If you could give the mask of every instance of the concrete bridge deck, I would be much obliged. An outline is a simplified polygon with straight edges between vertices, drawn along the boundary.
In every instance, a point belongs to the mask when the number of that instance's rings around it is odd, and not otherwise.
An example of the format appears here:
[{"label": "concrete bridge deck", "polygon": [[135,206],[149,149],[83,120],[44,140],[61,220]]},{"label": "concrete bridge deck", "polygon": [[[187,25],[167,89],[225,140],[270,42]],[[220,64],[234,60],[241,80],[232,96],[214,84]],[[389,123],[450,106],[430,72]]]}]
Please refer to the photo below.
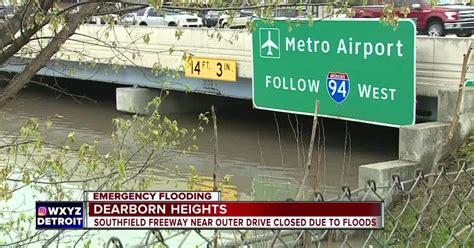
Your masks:
[{"label": "concrete bridge deck", "polygon": [[[228,97],[251,99],[252,56],[251,51],[251,34],[246,30],[223,30],[188,28],[177,29],[173,27],[147,27],[135,26],[131,27],[117,26],[108,30],[107,26],[93,25],[84,25],[80,29],[47,66],[39,74],[50,76],[80,79],[154,88],[168,87],[174,90],[188,90],[208,94],[222,95]],[[439,89],[454,87],[459,83],[462,59],[462,55],[466,50],[472,40],[471,38],[446,37],[441,38],[417,37],[417,95],[426,96],[437,96]],[[213,58],[236,59],[238,64],[238,81],[234,83],[186,78],[182,75],[176,79],[167,76],[157,77],[149,70],[159,64],[164,68],[177,69],[183,65],[183,53]],[[0,70],[14,72],[22,70],[23,66],[20,60],[29,59],[25,56],[13,60]],[[474,78],[474,64],[471,64],[468,75],[469,78]],[[93,62],[94,66],[84,66],[83,62]],[[183,31],[180,37],[175,36],[179,31]],[[32,46],[37,46],[35,42]]]}]

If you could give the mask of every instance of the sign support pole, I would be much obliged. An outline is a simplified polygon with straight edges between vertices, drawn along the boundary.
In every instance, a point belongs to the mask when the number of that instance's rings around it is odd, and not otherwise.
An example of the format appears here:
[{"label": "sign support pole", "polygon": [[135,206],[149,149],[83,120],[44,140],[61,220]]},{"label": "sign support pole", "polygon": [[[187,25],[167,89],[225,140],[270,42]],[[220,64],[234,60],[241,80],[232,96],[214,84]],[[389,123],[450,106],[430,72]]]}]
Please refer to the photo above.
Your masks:
[{"label": "sign support pole", "polygon": [[[302,200],[303,196],[304,188],[306,181],[309,175],[309,173],[311,166],[312,156],[317,127],[318,119],[319,107],[320,103],[317,99],[315,103],[315,108],[313,122],[312,131],[306,166],[305,172],[304,172],[301,183],[298,189],[298,192],[296,196],[296,201],[298,201]],[[310,247],[311,241],[311,235],[305,231],[304,232],[303,247]],[[273,247],[276,241],[281,230],[277,230],[279,231],[276,231],[268,247]]]},{"label": "sign support pole", "polygon": [[305,171],[299,187],[298,192],[296,198],[297,201],[302,199],[303,197],[303,192],[306,180],[309,175],[309,173],[311,166],[313,149],[317,126],[318,122],[318,118],[319,106],[320,104],[318,100],[316,100],[315,105],[315,109],[313,121],[312,131],[309,149],[308,154]]}]

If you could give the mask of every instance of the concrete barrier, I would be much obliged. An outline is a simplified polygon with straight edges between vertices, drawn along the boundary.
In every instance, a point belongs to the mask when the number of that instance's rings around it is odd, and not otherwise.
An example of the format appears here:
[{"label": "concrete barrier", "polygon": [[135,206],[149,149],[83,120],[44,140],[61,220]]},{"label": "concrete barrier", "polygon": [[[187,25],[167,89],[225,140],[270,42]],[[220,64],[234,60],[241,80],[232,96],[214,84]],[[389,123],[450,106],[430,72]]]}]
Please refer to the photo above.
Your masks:
[{"label": "concrete barrier", "polygon": [[210,111],[212,104],[220,111],[224,111],[231,106],[227,106],[225,97],[213,96],[206,96],[200,94],[170,91],[169,94],[164,91],[154,89],[142,88],[124,87],[116,89],[116,109],[119,111],[129,113],[146,115],[151,113],[155,109],[146,109],[146,106],[156,97],[161,96],[163,100],[159,108],[159,113],[165,115],[172,114],[195,113],[202,113]]},{"label": "concrete barrier", "polygon": [[[427,37],[419,36],[417,39],[417,71],[416,75],[417,83],[417,95],[432,96],[437,97],[439,90],[449,88],[456,89],[459,84],[461,73],[463,57],[473,39],[471,38],[445,37]],[[471,61],[467,75],[467,78],[474,78],[474,63],[471,59]]]},{"label": "concrete barrier", "polygon": [[366,201],[372,200],[375,201],[381,201],[380,197],[384,198],[385,204],[389,205],[391,203],[392,199],[390,188],[394,181],[393,176],[398,176],[401,181],[412,179],[414,177],[416,170],[420,165],[417,163],[400,160],[396,160],[392,161],[389,161],[359,166],[359,187],[368,189],[373,186],[371,182],[375,184],[375,191],[377,192],[378,196],[372,191],[361,193],[360,197],[364,197]]},{"label": "concrete barrier", "polygon": [[[456,112],[456,101],[458,94],[458,90],[454,89],[443,89],[439,91],[438,102],[438,121],[418,124],[413,125],[400,128],[399,141],[399,160],[363,165],[359,167],[359,187],[367,187],[368,181],[372,181],[381,189],[376,192],[383,197],[388,197],[387,203],[390,202],[389,192],[386,187],[391,185],[393,175],[398,175],[401,181],[413,178],[415,170],[422,170],[426,173],[429,172],[433,164],[435,156],[438,151],[439,147],[445,143],[448,137],[449,128]],[[472,122],[474,115],[474,89],[467,88],[464,92],[457,132],[453,140],[458,143],[467,138],[472,127]],[[369,199],[374,199],[377,197],[373,197]]]}]

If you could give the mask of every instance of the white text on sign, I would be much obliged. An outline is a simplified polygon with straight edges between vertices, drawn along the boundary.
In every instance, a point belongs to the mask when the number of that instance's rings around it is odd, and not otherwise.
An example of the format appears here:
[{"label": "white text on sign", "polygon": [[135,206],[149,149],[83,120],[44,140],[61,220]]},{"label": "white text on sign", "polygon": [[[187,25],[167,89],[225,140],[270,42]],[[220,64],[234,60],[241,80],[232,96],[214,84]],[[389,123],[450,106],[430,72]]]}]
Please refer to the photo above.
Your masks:
[{"label": "white text on sign", "polygon": [[[272,76],[266,75],[265,80],[265,88],[272,88],[280,90],[291,91],[318,93],[320,86],[320,80],[307,78],[289,78],[278,76]],[[364,98],[378,100],[385,100],[392,101],[396,100],[397,89],[391,88],[378,87],[368,84],[361,83],[357,84],[359,96],[360,98]],[[328,84],[330,92],[341,92],[346,95],[348,90],[343,87],[337,87],[333,84]]]},{"label": "white text on sign", "polygon": [[[394,56],[403,57],[403,43],[399,40],[395,43],[391,42],[385,43],[380,42],[354,41],[351,37],[348,40],[340,39],[337,45],[336,53],[338,54],[362,56],[365,59],[371,56],[388,56],[386,57]],[[325,40],[316,40],[309,37],[306,39],[296,39],[293,37],[286,37],[285,42],[286,51],[320,53],[327,53],[331,52],[331,43]]]}]

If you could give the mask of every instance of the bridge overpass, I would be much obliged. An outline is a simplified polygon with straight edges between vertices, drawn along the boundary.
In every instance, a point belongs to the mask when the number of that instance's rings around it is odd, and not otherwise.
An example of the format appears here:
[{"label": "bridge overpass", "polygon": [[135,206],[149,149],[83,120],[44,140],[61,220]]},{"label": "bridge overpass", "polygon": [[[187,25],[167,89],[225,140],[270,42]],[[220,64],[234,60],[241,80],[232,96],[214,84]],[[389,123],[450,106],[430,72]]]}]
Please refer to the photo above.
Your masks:
[{"label": "bridge overpass", "polygon": [[[251,83],[252,67],[251,34],[246,30],[224,30],[188,28],[177,29],[173,27],[144,27],[140,26],[126,27],[117,25],[111,29],[104,25],[84,25],[63,47],[62,49],[47,66],[39,72],[40,75],[106,82],[115,84],[156,88],[166,87],[173,90],[183,90],[243,99],[251,99],[252,93]],[[439,89],[454,88],[458,84],[461,69],[462,57],[472,39],[468,38],[448,37],[437,38],[425,37],[418,37],[416,60],[417,95],[437,97]],[[180,77],[162,76],[156,77],[151,69],[159,67],[173,69],[178,69],[184,65],[183,53],[206,57],[215,58],[236,59],[238,66],[238,81],[234,83],[210,80],[204,80],[184,77],[181,69]],[[11,72],[17,72],[22,70],[24,66],[21,61],[29,58],[25,55],[14,59],[0,70]],[[474,78],[474,66],[472,62],[468,74],[468,78]],[[30,45],[37,48],[37,41]],[[92,63],[84,66],[85,61]],[[48,35],[46,30],[44,36]]]},{"label": "bridge overpass", "polygon": [[[153,88],[168,88],[174,90],[185,90],[234,98],[250,99],[252,95],[252,69],[251,34],[244,30],[182,29],[183,33],[173,27],[137,27],[127,28],[119,26],[107,31],[107,26],[85,25],[65,45],[49,64],[39,72],[40,75],[98,81],[130,86]],[[416,67],[417,95],[431,98],[433,105],[427,106],[437,112],[434,117],[435,122],[399,127],[399,159],[373,164],[359,165],[359,185],[364,188],[369,180],[375,181],[377,185],[386,186],[394,174],[399,174],[402,181],[411,178],[415,170],[421,168],[428,172],[435,156],[438,147],[447,135],[455,111],[456,87],[459,82],[463,55],[473,39],[448,37],[441,38],[417,37]],[[183,66],[183,53],[213,58],[236,59],[238,66],[238,80],[234,83],[220,81],[185,78],[181,69],[179,77],[169,75],[155,76],[151,68],[158,66],[177,69]],[[459,139],[467,137],[471,126],[470,116],[474,116],[474,89],[467,89],[463,107],[463,114],[460,118],[460,130]],[[129,89],[128,95],[122,98],[117,90],[117,110],[130,111],[126,104],[136,100],[143,105],[153,92],[146,89]],[[23,60],[31,59],[26,55],[12,59],[1,71],[18,72],[24,68]],[[474,78],[474,66],[471,62],[467,77]],[[38,43],[31,43],[34,48]]]}]

